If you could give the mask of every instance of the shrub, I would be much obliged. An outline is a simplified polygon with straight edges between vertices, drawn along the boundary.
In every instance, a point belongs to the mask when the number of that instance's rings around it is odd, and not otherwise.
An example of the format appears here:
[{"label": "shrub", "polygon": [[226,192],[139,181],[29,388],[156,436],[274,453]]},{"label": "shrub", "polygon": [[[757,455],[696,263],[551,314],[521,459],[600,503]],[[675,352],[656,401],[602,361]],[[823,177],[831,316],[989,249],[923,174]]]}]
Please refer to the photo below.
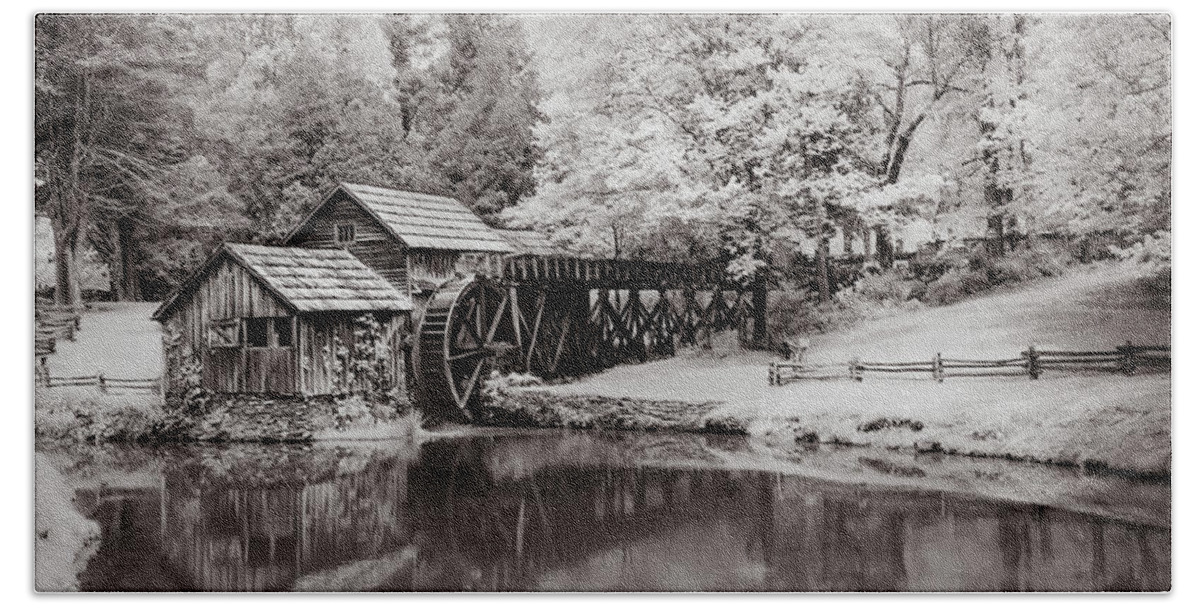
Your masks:
[{"label": "shrub", "polygon": [[986,270],[991,287],[1013,284],[1038,278],[1061,275],[1065,272],[1069,263],[1069,257],[1067,253],[1040,246],[1020,248],[996,259],[983,259],[979,265]]},{"label": "shrub", "polygon": [[927,286],[924,296],[924,302],[928,304],[937,305],[949,304],[962,299],[972,294],[987,290],[990,286],[986,271],[956,268],[947,272]]},{"label": "shrub", "polygon": [[920,299],[927,304],[942,305],[953,303],[971,295],[997,287],[1015,284],[1042,277],[1057,276],[1065,272],[1071,260],[1068,253],[1043,246],[1020,248],[1000,258],[993,258],[981,253],[971,257],[966,267],[958,266],[952,268],[927,285]]},{"label": "shrub", "polygon": [[1172,255],[1172,233],[1168,231],[1160,231],[1146,236],[1140,241],[1125,249],[1114,246],[1109,247],[1110,252],[1123,260],[1146,265],[1155,271],[1170,270]]},{"label": "shrub", "polygon": [[35,435],[41,439],[66,440],[94,443],[102,441],[144,441],[150,439],[163,418],[163,412],[154,396],[109,395],[98,393],[91,390],[38,389],[35,393]]},{"label": "shrub", "polygon": [[344,429],[349,426],[366,423],[372,424],[382,422],[390,422],[412,415],[415,411],[407,397],[398,390],[394,390],[389,395],[375,398],[367,398],[360,394],[345,395],[334,399],[332,406],[334,423],[337,429]]},{"label": "shrub", "polygon": [[919,281],[904,279],[898,272],[890,271],[873,275],[869,274],[860,280],[854,289],[837,292],[830,302],[819,303],[813,292],[802,290],[773,291],[768,300],[767,329],[775,345],[780,346],[789,338],[829,332],[853,326],[867,319],[890,315],[896,312],[921,307],[914,294],[925,290]]},{"label": "shrub", "polygon": [[335,400],[334,407],[334,417],[337,428],[342,429],[354,423],[373,418],[372,404],[359,395],[352,395]]},{"label": "shrub", "polygon": [[787,290],[770,293],[768,299],[767,322],[768,333],[775,342],[781,343],[788,337],[815,333],[814,328],[820,324],[815,317],[815,303],[811,291]]},{"label": "shrub", "polygon": [[854,291],[861,299],[873,302],[881,302],[898,304],[913,299],[915,290],[922,285],[921,281],[906,279],[896,269],[878,273],[868,273],[859,280],[855,286]]}]

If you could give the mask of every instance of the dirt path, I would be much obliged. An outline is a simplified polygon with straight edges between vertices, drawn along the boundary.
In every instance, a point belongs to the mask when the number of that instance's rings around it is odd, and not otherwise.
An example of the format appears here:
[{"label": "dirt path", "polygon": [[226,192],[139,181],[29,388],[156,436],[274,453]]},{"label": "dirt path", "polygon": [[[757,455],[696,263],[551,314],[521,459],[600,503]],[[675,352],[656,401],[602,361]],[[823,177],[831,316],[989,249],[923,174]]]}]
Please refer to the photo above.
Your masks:
[{"label": "dirt path", "polygon": [[85,312],[75,341],[61,340],[57,341],[55,354],[51,355],[48,362],[53,377],[93,375],[102,372],[110,377],[140,379],[156,378],[161,374],[161,332],[158,323],[149,318],[159,304],[142,302],[132,303],[97,302]]}]

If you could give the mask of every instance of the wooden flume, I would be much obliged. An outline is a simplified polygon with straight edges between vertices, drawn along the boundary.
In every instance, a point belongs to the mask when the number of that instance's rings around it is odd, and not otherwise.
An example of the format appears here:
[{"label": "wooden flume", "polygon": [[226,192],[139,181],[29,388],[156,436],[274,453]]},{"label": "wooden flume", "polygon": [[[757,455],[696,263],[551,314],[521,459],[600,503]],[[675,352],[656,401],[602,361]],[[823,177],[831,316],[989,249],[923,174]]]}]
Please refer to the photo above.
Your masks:
[{"label": "wooden flume", "polygon": [[413,352],[413,366],[418,398],[428,414],[470,420],[482,382],[492,369],[526,372],[546,378],[587,373],[620,363],[673,355],[677,346],[698,344],[715,331],[736,330],[747,345],[765,343],[765,283],[758,282],[747,285],[730,282],[721,266],[517,255],[506,260],[500,277],[478,275],[448,282],[435,292],[419,321]]}]

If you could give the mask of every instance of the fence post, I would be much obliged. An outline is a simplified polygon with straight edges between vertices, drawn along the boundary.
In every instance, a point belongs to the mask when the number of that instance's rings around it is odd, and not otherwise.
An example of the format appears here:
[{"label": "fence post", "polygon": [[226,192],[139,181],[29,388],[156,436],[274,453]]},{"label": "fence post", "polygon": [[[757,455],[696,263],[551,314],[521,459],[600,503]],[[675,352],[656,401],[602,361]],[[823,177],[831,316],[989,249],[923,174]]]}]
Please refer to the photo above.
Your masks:
[{"label": "fence post", "polygon": [[863,376],[860,366],[860,360],[857,356],[850,360],[849,366],[850,374],[852,379],[858,382],[862,382]]},{"label": "fence post", "polygon": [[97,383],[101,392],[106,392],[106,380],[103,373],[97,373]]},{"label": "fence post", "polygon": [[768,382],[769,386],[774,386],[778,382],[776,381],[777,375],[777,366],[776,362],[772,361],[769,365],[768,374]]},{"label": "fence post", "polygon": [[1027,358],[1027,367],[1030,379],[1035,380],[1039,378],[1041,370],[1038,358],[1038,354],[1034,346],[1030,344],[1028,351],[1025,353]]},{"label": "fence post", "polygon": [[934,359],[933,366],[933,371],[934,379],[941,383],[944,381],[944,368],[941,353],[939,352]]},{"label": "fence post", "polygon": [[38,357],[37,372],[37,380],[45,387],[50,388],[50,375],[48,365],[48,357],[44,355]]},{"label": "fence post", "polygon": [[1136,371],[1135,350],[1130,340],[1123,346],[1118,346],[1117,349],[1121,356],[1120,367],[1121,372],[1126,376],[1130,376],[1134,375]]}]

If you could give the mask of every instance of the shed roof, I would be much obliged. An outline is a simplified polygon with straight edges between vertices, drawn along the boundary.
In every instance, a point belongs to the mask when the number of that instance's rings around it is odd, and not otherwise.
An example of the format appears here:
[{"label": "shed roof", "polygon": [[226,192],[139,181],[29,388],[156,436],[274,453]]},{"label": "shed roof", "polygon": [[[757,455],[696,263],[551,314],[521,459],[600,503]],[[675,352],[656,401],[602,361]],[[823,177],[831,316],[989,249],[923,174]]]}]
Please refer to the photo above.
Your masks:
[{"label": "shed roof", "polygon": [[513,246],[495,230],[488,226],[464,204],[451,198],[343,182],[338,186],[374,216],[394,235],[408,247],[460,251],[513,253]]},{"label": "shed roof", "polygon": [[495,229],[512,245],[517,255],[561,256],[568,255],[567,252],[557,247],[542,233],[532,230]]},{"label": "shed roof", "polygon": [[153,314],[154,318],[161,320],[182,299],[197,288],[205,276],[221,258],[227,257],[245,268],[286,305],[298,312],[405,311],[413,309],[411,299],[348,252],[340,249],[309,249],[226,243]]}]

